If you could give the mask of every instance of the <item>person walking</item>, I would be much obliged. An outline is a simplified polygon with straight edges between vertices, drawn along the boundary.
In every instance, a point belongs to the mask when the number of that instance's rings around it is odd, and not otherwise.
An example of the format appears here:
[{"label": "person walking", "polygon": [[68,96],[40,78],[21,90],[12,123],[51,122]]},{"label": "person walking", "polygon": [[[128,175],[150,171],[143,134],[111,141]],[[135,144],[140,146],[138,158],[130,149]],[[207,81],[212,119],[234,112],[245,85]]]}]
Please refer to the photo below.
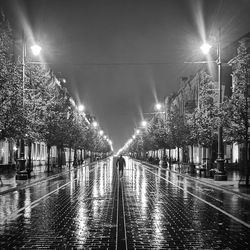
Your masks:
[{"label": "person walking", "polygon": [[122,155],[119,155],[121,156],[117,159],[116,163],[116,167],[119,167],[119,176],[122,177],[123,175],[123,170],[126,165],[125,159],[124,159]]}]

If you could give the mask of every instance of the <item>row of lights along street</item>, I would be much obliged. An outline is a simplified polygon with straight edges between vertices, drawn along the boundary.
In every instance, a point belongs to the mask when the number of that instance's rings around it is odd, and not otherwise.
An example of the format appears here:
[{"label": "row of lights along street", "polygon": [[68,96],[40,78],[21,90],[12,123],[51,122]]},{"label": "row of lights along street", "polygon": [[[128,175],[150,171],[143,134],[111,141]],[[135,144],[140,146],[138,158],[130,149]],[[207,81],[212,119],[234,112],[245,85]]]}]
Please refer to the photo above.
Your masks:
[{"label": "row of lights along street", "polygon": [[[25,83],[26,65],[29,64],[39,64],[46,65],[46,62],[35,61],[35,62],[27,60],[27,47],[26,38],[23,30],[22,35],[22,101],[23,109],[25,109]],[[19,164],[18,165],[18,170],[16,174],[16,178],[17,180],[30,178],[30,169],[25,169],[25,161],[26,163],[25,154],[24,136],[23,136],[20,141],[20,157],[17,159]],[[29,48],[34,56],[38,57],[40,54],[42,50],[41,46],[35,43]],[[100,136],[102,136],[110,145],[112,149],[112,142],[105,134],[104,136],[104,131],[100,129],[98,132]],[[85,118],[85,112],[84,114],[85,106],[81,104],[77,106],[78,111],[84,115]],[[98,128],[98,124],[95,120],[91,123],[94,128]],[[63,79],[63,83],[67,82],[65,81],[67,80]],[[14,148],[15,151],[18,148]]]},{"label": "row of lights along street", "polygon": [[[223,140],[222,136],[223,134],[223,130],[222,126],[219,126],[218,131],[218,144],[217,161],[217,170],[215,174],[214,175],[214,179],[220,181],[227,180],[227,177],[224,169],[224,165],[223,144]],[[217,56],[217,60],[211,62],[216,62],[218,66],[218,87],[219,97],[218,102],[219,106],[221,105],[222,101],[222,72],[221,51],[220,38],[220,34],[219,32],[218,42],[217,40],[216,46]],[[208,55],[213,47],[213,46],[208,43],[204,43],[200,48],[202,52],[206,55]],[[148,114],[154,114],[158,112],[159,113],[160,112],[165,114],[165,116],[164,120],[166,121],[166,113],[165,111],[161,112],[162,108],[162,104],[156,102],[155,107],[156,112],[150,113]],[[128,141],[123,148],[120,149],[119,152],[124,150],[124,149],[137,137],[135,136],[140,134],[140,129],[136,129],[136,133]],[[145,120],[141,120],[141,128],[145,129],[149,123]],[[206,64],[212,61],[205,61]]]}]

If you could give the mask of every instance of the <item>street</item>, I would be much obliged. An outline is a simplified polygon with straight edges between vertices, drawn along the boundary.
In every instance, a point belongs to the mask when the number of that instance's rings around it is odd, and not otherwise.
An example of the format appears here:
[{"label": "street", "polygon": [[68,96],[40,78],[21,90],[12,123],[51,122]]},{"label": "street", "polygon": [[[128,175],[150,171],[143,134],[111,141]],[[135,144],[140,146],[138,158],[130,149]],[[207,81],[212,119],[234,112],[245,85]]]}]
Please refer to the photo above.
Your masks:
[{"label": "street", "polygon": [[0,195],[0,249],[7,249],[159,249],[250,249],[250,243],[248,237],[250,233],[250,200],[222,190],[215,189],[192,179],[184,178],[166,169],[155,168],[127,158],[123,178],[118,178],[114,158],[111,157],[103,161],[62,172],[29,186]]}]

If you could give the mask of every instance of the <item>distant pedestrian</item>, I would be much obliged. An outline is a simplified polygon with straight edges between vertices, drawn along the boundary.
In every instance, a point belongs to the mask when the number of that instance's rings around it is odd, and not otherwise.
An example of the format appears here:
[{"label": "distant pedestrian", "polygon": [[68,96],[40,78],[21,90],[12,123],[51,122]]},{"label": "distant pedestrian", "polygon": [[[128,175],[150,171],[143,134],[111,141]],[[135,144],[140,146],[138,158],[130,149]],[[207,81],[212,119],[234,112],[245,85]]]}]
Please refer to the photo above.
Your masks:
[{"label": "distant pedestrian", "polygon": [[116,167],[119,167],[119,176],[122,177],[123,175],[123,170],[126,165],[125,159],[124,159],[122,155],[119,155],[121,156],[117,159],[116,163]]}]

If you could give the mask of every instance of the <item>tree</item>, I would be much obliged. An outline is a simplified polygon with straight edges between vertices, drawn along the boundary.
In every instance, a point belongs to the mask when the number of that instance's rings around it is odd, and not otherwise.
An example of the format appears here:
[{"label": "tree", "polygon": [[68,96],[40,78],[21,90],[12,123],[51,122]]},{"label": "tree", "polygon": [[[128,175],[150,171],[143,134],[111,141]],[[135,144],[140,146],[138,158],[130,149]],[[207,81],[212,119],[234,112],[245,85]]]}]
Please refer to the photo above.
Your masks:
[{"label": "tree", "polygon": [[179,148],[183,148],[186,144],[187,146],[187,139],[189,135],[189,128],[186,121],[185,117],[180,111],[178,107],[174,107],[169,113],[169,117],[168,122],[169,132],[171,135],[172,144],[176,147],[178,148],[178,157],[177,161],[179,162]]},{"label": "tree", "polygon": [[65,126],[70,127],[73,122],[72,119],[73,119],[72,115],[68,115],[69,109],[70,104],[69,99],[64,90],[58,85],[57,80],[52,74],[48,74],[48,78],[46,80],[42,86],[41,84],[42,89],[41,104],[38,110],[40,123],[37,126],[38,133],[40,140],[45,141],[47,145],[48,161],[48,170],[49,172],[50,160],[50,150],[52,146],[57,145],[61,145],[63,140],[65,142],[68,137],[68,132],[65,128]]},{"label": "tree", "polygon": [[191,114],[187,114],[185,115],[185,119],[187,124],[188,130],[188,135],[186,139],[187,141],[187,145],[190,145],[191,147],[191,157],[190,162],[192,167],[194,167],[194,154],[193,149],[195,144],[198,144],[197,127],[197,125],[195,119],[195,113]]},{"label": "tree", "polygon": [[141,152],[143,152],[143,144],[142,137],[141,135],[137,135],[132,141],[128,148],[126,149],[126,153],[131,153],[133,156],[134,157],[141,155]]},{"label": "tree", "polygon": [[249,185],[249,166],[248,157],[250,154],[250,149],[249,145],[250,137],[250,129],[249,131],[250,123],[249,107],[250,101],[250,93],[249,80],[250,72],[249,61],[250,57],[245,44],[242,40],[237,50],[237,55],[232,62],[232,66],[233,70],[232,75],[233,84],[232,95],[223,106],[226,111],[224,124],[225,130],[225,139],[230,142],[243,143],[244,147],[243,155],[243,159],[244,173],[246,177],[246,185]]},{"label": "tree", "polygon": [[153,118],[151,122],[150,128],[150,132],[149,137],[153,138],[152,145],[153,143],[152,148],[157,149],[162,149],[166,148],[166,130],[164,121],[157,113]]},{"label": "tree", "polygon": [[25,119],[23,107],[22,102],[22,81],[20,68],[15,65],[14,58],[13,42],[12,31],[10,28],[7,20],[3,19],[0,23],[0,107],[1,105],[0,114],[0,139],[5,138],[18,138],[24,133],[25,133],[24,129],[28,121]]},{"label": "tree", "polygon": [[192,126],[190,138],[191,139],[199,144],[208,148],[212,151],[213,142],[217,140],[217,136],[216,132],[218,128],[222,123],[222,110],[218,106],[218,91],[216,91],[216,87],[217,88],[210,75],[209,75],[204,71],[200,73],[200,77],[199,100],[198,106],[195,110],[190,120],[191,120],[190,126]]}]

